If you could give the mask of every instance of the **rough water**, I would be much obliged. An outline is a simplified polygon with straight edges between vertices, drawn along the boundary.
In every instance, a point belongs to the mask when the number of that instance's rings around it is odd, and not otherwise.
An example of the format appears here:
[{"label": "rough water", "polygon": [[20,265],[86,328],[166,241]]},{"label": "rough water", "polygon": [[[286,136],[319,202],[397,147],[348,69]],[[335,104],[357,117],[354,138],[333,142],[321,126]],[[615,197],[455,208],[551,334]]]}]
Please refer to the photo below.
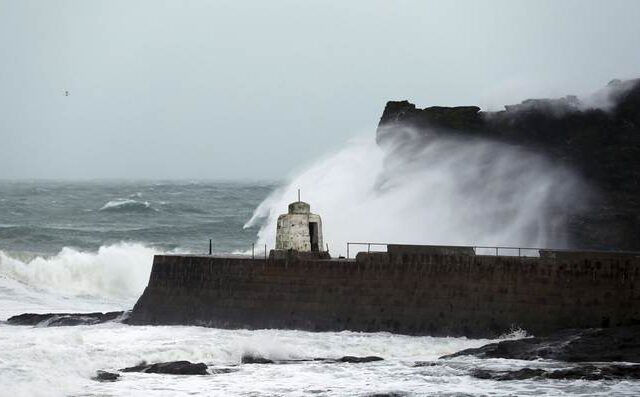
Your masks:
[{"label": "rough water", "polygon": [[[385,333],[316,333],[287,330],[225,330],[197,327],[165,326],[129,326],[118,323],[71,327],[9,326],[0,322],[0,396],[133,396],[230,395],[257,396],[365,396],[377,393],[394,393],[398,395],[478,396],[529,395],[639,395],[640,383],[623,381],[600,382],[547,380],[501,382],[471,378],[469,371],[474,368],[512,369],[522,367],[559,368],[565,364],[547,361],[481,360],[470,357],[436,361],[439,356],[490,342],[463,338],[412,337]],[[262,201],[280,185],[268,183],[160,182],[4,182],[0,182],[0,321],[22,312],[74,312],[130,309],[147,283],[153,255],[162,252],[207,253],[210,238],[217,253],[247,252],[255,240],[261,224],[242,227]],[[116,370],[142,362],[181,360],[207,363],[211,369],[229,368],[236,371],[205,376],[184,376],[126,373],[115,383],[100,383],[91,379],[97,370]],[[336,358],[347,355],[384,357],[384,361],[360,364],[311,362],[288,364],[239,364],[243,353],[255,353],[274,359]],[[415,366],[416,362],[437,361],[437,365]]]}]

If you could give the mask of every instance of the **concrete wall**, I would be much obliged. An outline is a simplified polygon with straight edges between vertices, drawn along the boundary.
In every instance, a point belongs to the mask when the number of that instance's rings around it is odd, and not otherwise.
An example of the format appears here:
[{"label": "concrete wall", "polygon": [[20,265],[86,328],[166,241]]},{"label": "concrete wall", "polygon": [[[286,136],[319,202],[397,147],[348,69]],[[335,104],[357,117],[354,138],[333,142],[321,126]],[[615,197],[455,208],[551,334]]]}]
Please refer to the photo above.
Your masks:
[{"label": "concrete wall", "polygon": [[134,308],[130,320],[132,324],[194,324],[231,328],[288,328],[321,331],[331,330],[386,331],[409,334],[444,335],[463,335],[471,337],[496,336],[518,326],[538,336],[568,327],[592,327],[622,325],[640,321],[640,257],[633,255],[606,255],[583,253],[564,253],[537,258],[526,258],[422,253],[418,250],[394,248],[393,253],[359,253],[356,260],[324,260],[302,259],[273,260],[184,256],[156,256],[148,286]]}]

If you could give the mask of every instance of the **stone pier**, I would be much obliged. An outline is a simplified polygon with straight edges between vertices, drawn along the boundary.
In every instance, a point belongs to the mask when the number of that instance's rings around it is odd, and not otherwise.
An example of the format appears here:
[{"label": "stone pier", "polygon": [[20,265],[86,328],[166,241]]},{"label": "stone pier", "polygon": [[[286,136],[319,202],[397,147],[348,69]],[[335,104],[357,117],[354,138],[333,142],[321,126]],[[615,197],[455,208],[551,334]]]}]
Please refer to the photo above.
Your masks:
[{"label": "stone pier", "polygon": [[541,251],[539,257],[475,255],[470,248],[390,245],[387,252],[359,253],[355,259],[321,259],[306,255],[289,255],[258,259],[225,257],[161,255],[155,257],[148,285],[132,311],[129,322],[133,324],[174,324],[197,325],[225,328],[276,328],[327,331],[349,330],[371,332],[384,331],[415,335],[493,337],[518,327],[538,336],[566,328],[605,327],[640,323],[640,254],[567,251]]}]

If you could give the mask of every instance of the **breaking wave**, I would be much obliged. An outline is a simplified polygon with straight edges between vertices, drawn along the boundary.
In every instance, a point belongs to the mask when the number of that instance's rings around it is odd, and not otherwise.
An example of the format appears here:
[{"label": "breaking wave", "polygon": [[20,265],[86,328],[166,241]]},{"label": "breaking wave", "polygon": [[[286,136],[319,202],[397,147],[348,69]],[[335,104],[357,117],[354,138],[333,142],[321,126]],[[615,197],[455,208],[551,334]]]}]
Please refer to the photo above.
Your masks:
[{"label": "breaking wave", "polygon": [[143,201],[145,202],[129,199],[116,199],[108,202],[98,210],[100,211],[119,212],[132,212],[151,211],[155,211],[148,201]]},{"label": "breaking wave", "polygon": [[123,243],[114,245],[100,247],[97,252],[86,252],[66,247],[57,254],[49,257],[39,256],[29,258],[0,251],[0,278],[4,288],[19,289],[37,290],[75,296],[90,296],[123,300],[134,300],[141,294],[147,284],[154,255],[157,251],[144,245],[131,243]]},{"label": "breaking wave", "polygon": [[302,200],[311,203],[312,211],[322,216],[324,239],[333,255],[346,253],[345,242],[363,241],[395,243],[469,245],[506,245],[526,247],[564,247],[568,245],[565,234],[566,215],[580,209],[587,195],[584,185],[578,177],[568,169],[550,162],[542,156],[519,147],[488,141],[451,138],[428,138],[411,130],[395,131],[380,147],[371,136],[354,139],[337,153],[319,161],[292,179],[289,184],[275,191],[258,206],[245,227],[261,225],[258,235],[258,244],[274,245],[277,216],[286,211],[288,203],[296,199],[298,187],[302,192]]}]

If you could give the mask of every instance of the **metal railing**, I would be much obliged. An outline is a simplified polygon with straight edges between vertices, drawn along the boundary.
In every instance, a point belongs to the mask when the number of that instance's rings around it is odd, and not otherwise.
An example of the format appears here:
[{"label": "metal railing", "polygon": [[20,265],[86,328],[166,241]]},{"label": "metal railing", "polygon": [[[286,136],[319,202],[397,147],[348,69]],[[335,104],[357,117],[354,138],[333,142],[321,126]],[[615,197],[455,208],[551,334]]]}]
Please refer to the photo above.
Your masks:
[{"label": "metal railing", "polygon": [[545,248],[527,247],[517,247],[495,246],[473,246],[474,253],[477,255],[485,255],[506,256],[529,257],[540,257],[539,251]]},{"label": "metal railing", "polygon": [[[367,253],[371,253],[371,247],[374,246],[374,247],[381,246],[387,246],[392,244],[388,243],[382,243],[362,242],[347,242],[346,245],[346,258],[349,259],[350,257],[350,246],[355,245],[360,245],[367,246]],[[379,251],[374,251],[377,252]]]},{"label": "metal railing", "polygon": [[[347,259],[350,258],[350,245],[356,245],[367,246],[367,253],[372,252],[370,247],[375,247],[393,245],[417,245],[426,247],[459,248],[473,249],[475,255],[513,256],[516,257],[540,257],[540,251],[544,251],[571,252],[575,251],[610,254],[610,253],[640,255],[640,251],[614,250],[602,250],[574,248],[570,249],[564,248],[519,247],[505,246],[467,246],[445,245],[430,245],[410,244],[388,243],[358,242],[347,242]],[[373,251],[377,253],[382,251]]]},{"label": "metal railing", "polygon": [[[235,254],[225,253],[221,255],[228,256],[249,258],[256,259],[256,254],[260,255],[262,253],[256,250],[255,243],[251,243],[251,254],[245,253],[233,253]],[[213,241],[211,238],[209,241],[209,249],[208,256],[220,256],[220,253],[217,254],[213,252]],[[264,244],[264,248],[263,257],[266,262],[269,252],[267,248],[267,244]]]},{"label": "metal railing", "polygon": [[[472,249],[475,255],[511,256],[518,257],[540,257],[540,251],[546,250],[563,252],[578,251],[598,253],[611,253],[640,255],[640,252],[636,251],[603,250],[583,249],[550,248],[530,247],[496,246],[468,246],[446,245],[431,245],[409,244],[390,243],[368,242],[346,242],[346,259],[350,259],[351,246],[367,246],[367,253],[376,252],[386,252],[386,248],[390,245],[417,245],[427,247],[440,248],[463,248]],[[267,248],[267,244],[264,244],[264,252],[256,251],[255,242],[251,246],[251,254],[246,253],[234,254],[224,253],[225,256],[231,255],[239,257],[248,257],[255,259],[257,255],[263,254],[263,258],[267,260],[269,252]],[[213,247],[212,240],[209,240],[209,256],[221,255],[213,252]],[[377,249],[377,247],[385,247],[384,251]]]},{"label": "metal railing", "polygon": [[[476,255],[514,256],[521,257],[539,257],[539,250],[551,249],[549,248],[523,247],[495,246],[463,246],[431,245],[426,245],[424,246],[439,247],[464,248],[468,248],[472,249]],[[393,243],[354,242],[347,242],[346,247],[347,256],[345,258],[350,259],[350,246],[367,246],[367,253],[370,253],[372,247],[376,247],[392,245],[397,245]],[[382,252],[380,251],[374,250],[374,252]],[[404,244],[396,244],[400,246]]]}]

